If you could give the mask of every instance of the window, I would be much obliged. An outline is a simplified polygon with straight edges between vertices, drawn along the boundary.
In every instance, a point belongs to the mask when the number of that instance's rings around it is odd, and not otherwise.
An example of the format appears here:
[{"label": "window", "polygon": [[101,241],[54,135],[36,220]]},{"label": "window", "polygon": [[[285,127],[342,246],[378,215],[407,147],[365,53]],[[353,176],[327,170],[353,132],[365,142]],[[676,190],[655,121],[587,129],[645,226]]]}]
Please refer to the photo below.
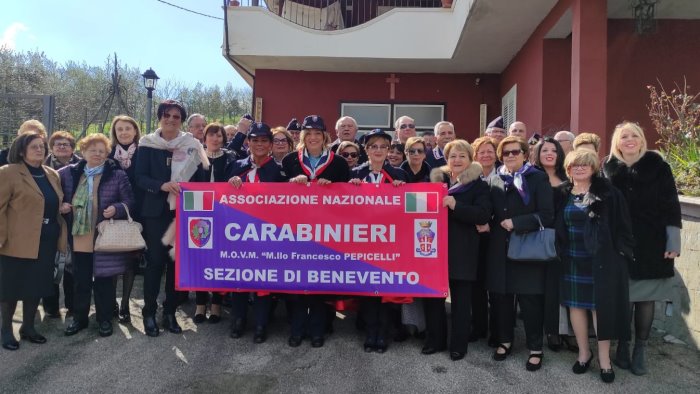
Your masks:
[{"label": "window", "polygon": [[394,123],[395,119],[401,116],[408,116],[416,120],[416,129],[419,135],[426,131],[432,131],[435,124],[444,119],[445,106],[438,104],[391,104],[369,103],[341,103],[341,116],[351,116],[358,122],[358,137],[375,128],[380,128],[393,135]]},{"label": "window", "polygon": [[423,105],[401,104],[396,104],[394,107],[394,120],[401,116],[408,116],[414,119],[416,124],[416,129],[419,131],[433,130],[436,123],[444,120],[444,105]]},{"label": "window", "polygon": [[349,103],[341,103],[341,116],[350,116],[354,118],[358,124],[358,128],[361,130],[370,130],[376,128],[381,128],[385,129],[390,128],[392,123],[391,116],[391,105],[387,104],[371,104]]},{"label": "window", "polygon": [[502,101],[502,110],[503,124],[506,129],[509,125],[516,121],[516,114],[517,104],[516,100],[517,96],[517,83],[503,96]]}]

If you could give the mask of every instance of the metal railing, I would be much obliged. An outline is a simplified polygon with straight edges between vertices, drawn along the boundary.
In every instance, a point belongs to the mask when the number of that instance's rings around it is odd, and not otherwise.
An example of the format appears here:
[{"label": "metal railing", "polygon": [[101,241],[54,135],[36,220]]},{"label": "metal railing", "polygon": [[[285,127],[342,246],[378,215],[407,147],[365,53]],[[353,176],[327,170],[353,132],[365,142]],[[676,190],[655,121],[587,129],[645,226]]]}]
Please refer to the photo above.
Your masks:
[{"label": "metal railing", "polygon": [[395,8],[443,8],[443,0],[293,0],[233,0],[228,2],[230,7],[265,7],[273,13],[296,24],[309,28],[319,30],[340,30],[356,26],[371,20]]}]

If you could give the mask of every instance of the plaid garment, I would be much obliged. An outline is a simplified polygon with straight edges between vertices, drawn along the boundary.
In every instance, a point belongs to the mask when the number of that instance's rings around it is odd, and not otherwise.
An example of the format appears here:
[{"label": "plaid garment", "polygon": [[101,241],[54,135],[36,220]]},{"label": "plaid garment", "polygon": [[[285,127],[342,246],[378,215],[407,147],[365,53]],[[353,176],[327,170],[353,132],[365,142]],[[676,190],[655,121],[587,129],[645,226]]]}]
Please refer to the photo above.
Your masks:
[{"label": "plaid garment", "polygon": [[562,304],[569,307],[595,310],[595,299],[592,255],[585,248],[583,236],[585,223],[588,217],[588,207],[582,203],[581,199],[571,195],[564,210],[564,218],[568,233],[569,247],[567,251],[570,263],[565,266],[561,282],[562,298]]}]

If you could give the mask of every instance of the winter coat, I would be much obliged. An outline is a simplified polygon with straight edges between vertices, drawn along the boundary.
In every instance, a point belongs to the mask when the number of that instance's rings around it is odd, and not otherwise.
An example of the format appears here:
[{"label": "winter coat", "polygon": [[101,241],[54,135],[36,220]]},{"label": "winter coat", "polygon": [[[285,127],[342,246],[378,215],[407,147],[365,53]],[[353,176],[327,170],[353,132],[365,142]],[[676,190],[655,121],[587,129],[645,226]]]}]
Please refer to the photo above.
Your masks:
[{"label": "winter coat", "polygon": [[[346,160],[340,156],[333,154],[333,157],[330,162],[321,173],[317,174],[316,179],[322,178],[334,182],[348,182],[350,179],[350,170]],[[299,151],[292,151],[283,158],[282,163],[283,171],[288,178],[290,179],[300,175],[306,175],[299,159]]]},{"label": "winter coat", "polygon": [[[595,176],[585,199],[592,201],[587,209],[589,213],[585,226],[586,248],[593,256],[594,297],[596,306],[598,340],[622,339],[627,341],[630,337],[629,310],[628,263],[634,261],[633,252],[634,242],[629,214],[625,200],[621,192],[610,183],[607,179]],[[573,184],[566,182],[556,188],[557,198],[556,216],[555,223],[558,253],[561,259],[561,267],[571,264],[569,255],[568,228],[565,223],[564,212]]]},{"label": "winter coat", "polygon": [[667,238],[666,233],[666,226],[681,227],[681,213],[677,190],[670,167],[657,152],[648,151],[635,163],[629,167],[623,162],[613,156],[605,162],[603,168],[604,174],[623,194],[629,208],[635,242],[634,254],[636,261],[628,267],[630,278],[637,280],[666,278],[674,276],[674,259],[664,259]]},{"label": "winter coat", "polygon": [[[104,220],[103,211],[110,206],[114,206],[116,210],[113,220],[127,219],[127,213],[122,203],[128,207],[131,213],[135,207],[134,198],[130,182],[126,174],[114,160],[106,159],[104,166],[104,170],[97,189],[97,199],[98,203],[96,223],[98,224]],[[122,273],[126,270],[127,264],[133,260],[135,253],[117,253],[95,252],[93,256],[94,262],[93,273],[95,277],[110,277]],[[79,162],[62,168],[59,173],[64,194],[63,202],[71,203],[78,186],[86,164],[85,159]],[[69,242],[73,242],[71,232],[73,220],[72,212],[64,215],[68,224]],[[95,238],[98,230],[94,230]]]},{"label": "winter coat", "polygon": [[[456,201],[454,210],[448,209],[448,272],[450,280],[457,280],[476,281],[477,273],[480,237],[476,229],[476,224],[486,224],[491,216],[491,202],[489,196],[489,185],[480,178],[483,168],[477,163],[472,163],[459,177],[459,181],[462,187],[450,194]],[[444,166],[432,170],[430,176],[431,182],[449,184],[450,177],[448,168]]]},{"label": "winter coat", "polygon": [[139,221],[141,216],[139,207],[140,208],[143,202],[144,191],[136,186],[136,171],[135,171],[138,153],[138,148],[134,154],[131,160],[131,165],[126,169],[122,168],[119,162],[113,159],[117,148],[113,148],[108,158],[114,160],[117,165],[125,172],[129,180],[134,197],[135,204],[133,209],[129,212],[135,220]]},{"label": "winter coat", "polygon": [[491,183],[491,196],[493,207],[493,216],[489,223],[490,229],[489,250],[485,285],[488,291],[503,294],[544,294],[547,264],[552,262],[540,262],[512,261],[507,259],[508,241],[511,235],[499,224],[505,219],[512,219],[514,227],[512,232],[527,232],[539,229],[539,223],[534,214],[538,214],[544,227],[552,227],[554,219],[553,192],[548,177],[544,172],[534,171],[525,176],[530,196],[529,204],[525,205],[517,190],[513,188],[505,190],[503,181],[495,178]]}]

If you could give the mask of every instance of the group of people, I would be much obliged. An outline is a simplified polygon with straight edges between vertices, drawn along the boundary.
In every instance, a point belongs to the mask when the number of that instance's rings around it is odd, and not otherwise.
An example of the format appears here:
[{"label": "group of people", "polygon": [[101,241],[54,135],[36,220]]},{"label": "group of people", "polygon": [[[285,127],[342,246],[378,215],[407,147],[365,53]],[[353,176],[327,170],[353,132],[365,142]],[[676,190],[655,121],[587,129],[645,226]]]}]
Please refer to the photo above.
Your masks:
[{"label": "group of people", "polygon": [[[0,167],[0,298],[2,348],[13,350],[20,348],[11,326],[18,299],[23,303],[21,338],[37,344],[47,340],[35,330],[34,317],[41,301],[47,316],[58,317],[58,286],[54,281],[55,254],[70,252],[72,263],[63,276],[65,306],[72,317],[64,335],[74,335],[86,328],[93,295],[99,336],[111,336],[113,318],[130,323],[129,301],[136,271],[143,264],[144,286],[143,326],[147,336],[156,337],[161,333],[156,317],[162,275],[166,273],[161,326],[174,334],[182,331],[175,314],[183,296],[174,289],[174,264],[168,239],[175,215],[175,199],[180,190],[179,182],[227,182],[237,189],[250,182],[338,183],[386,183],[398,187],[406,183],[434,182],[447,184],[448,192],[441,203],[448,213],[448,266],[451,318],[447,318],[444,298],[404,299],[385,297],[360,297],[356,325],[365,332],[364,351],[384,353],[392,338],[396,343],[408,337],[407,322],[413,325],[415,335],[424,338],[423,355],[447,351],[453,361],[466,357],[469,343],[485,338],[494,349],[493,360],[502,361],[512,355],[515,323],[519,311],[524,323],[527,371],[541,369],[545,334],[550,348],[557,352],[564,344],[579,354],[571,370],[578,375],[587,372],[593,358],[588,335],[595,334],[601,380],[614,381],[613,363],[638,375],[646,373],[645,349],[653,319],[655,301],[669,298],[674,258],[680,254],[680,207],[671,170],[659,154],[648,149],[642,128],[628,121],[615,127],[608,157],[599,159],[600,140],[596,134],[561,132],[552,137],[529,138],[526,125],[517,121],[506,130],[500,117],[490,123],[483,136],[470,143],[457,137],[452,122],[438,121],[428,139],[417,135],[415,120],[405,115],[396,119],[393,133],[376,128],[357,139],[358,125],[352,117],[343,116],[334,124],[337,138],[333,142],[322,118],[314,114],[274,129],[245,115],[235,127],[207,122],[203,114],[188,115],[182,103],[167,99],[158,106],[159,129],[141,137],[137,121],[124,115],[113,118],[110,135],[92,134],[78,141],[81,157],[73,153],[77,143],[69,132],[54,132],[48,140],[42,124],[36,121],[24,122],[9,150],[0,156],[10,164]],[[224,301],[231,302],[231,337],[240,338],[246,332],[249,306],[252,310],[253,342],[265,343],[270,315],[278,301],[285,301],[290,329],[288,345],[296,348],[308,337],[312,347],[322,347],[331,327],[338,298],[331,295],[288,295],[240,292],[227,294],[196,292],[195,323],[220,323]],[[145,257],[139,252],[113,253],[95,251],[96,227],[102,220],[131,217],[142,224],[147,247]],[[555,228],[558,259],[550,261],[524,261],[508,254],[510,235],[537,231],[541,228]],[[121,303],[116,302],[117,277],[124,277]],[[634,324],[634,347],[630,352],[631,320]],[[611,340],[619,341],[611,361]]]}]

